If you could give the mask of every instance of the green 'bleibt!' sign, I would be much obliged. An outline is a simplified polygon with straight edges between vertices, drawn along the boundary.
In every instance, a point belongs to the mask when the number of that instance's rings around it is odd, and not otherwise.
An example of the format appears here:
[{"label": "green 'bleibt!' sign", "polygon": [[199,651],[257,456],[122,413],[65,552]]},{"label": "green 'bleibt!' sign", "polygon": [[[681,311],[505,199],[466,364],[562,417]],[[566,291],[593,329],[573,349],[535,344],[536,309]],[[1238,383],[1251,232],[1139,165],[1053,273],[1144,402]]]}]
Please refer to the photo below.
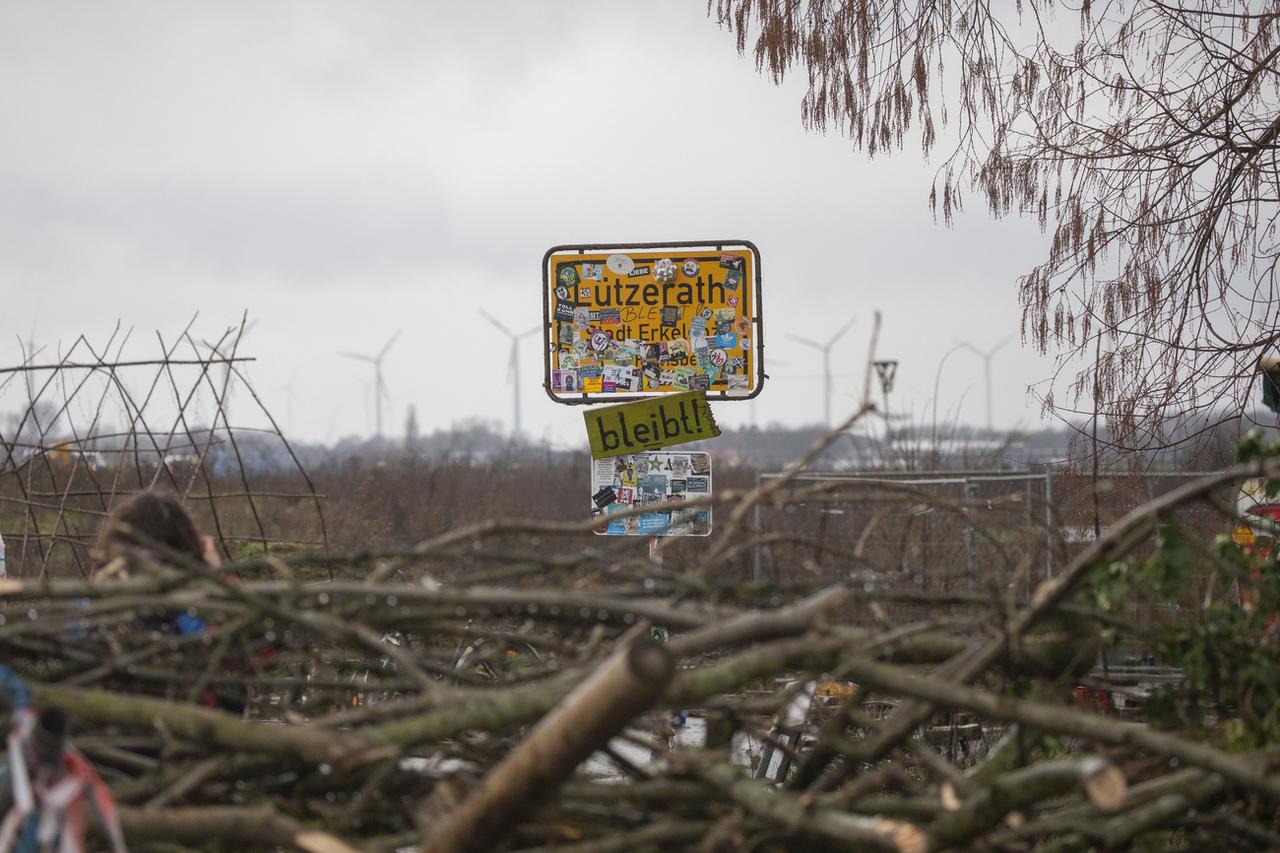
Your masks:
[{"label": "green 'bleibt!' sign", "polygon": [[720,435],[704,391],[693,391],[613,406],[591,409],[584,414],[593,459],[608,458],[691,442]]}]

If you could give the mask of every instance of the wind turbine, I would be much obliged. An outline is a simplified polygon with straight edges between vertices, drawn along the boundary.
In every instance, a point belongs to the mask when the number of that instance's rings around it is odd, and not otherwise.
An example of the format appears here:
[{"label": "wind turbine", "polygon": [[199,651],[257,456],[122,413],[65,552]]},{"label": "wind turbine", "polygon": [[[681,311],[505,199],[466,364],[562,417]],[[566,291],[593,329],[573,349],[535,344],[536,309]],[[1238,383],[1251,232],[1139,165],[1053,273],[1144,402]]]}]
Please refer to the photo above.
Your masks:
[{"label": "wind turbine", "polygon": [[284,395],[287,401],[286,418],[286,429],[290,437],[293,437],[293,432],[294,419],[293,415],[296,396],[295,383],[297,373],[295,370],[285,385],[278,386],[274,389]]},{"label": "wind turbine", "polygon": [[518,436],[521,431],[521,415],[519,373],[519,341],[542,330],[541,325],[519,334],[514,333],[494,317],[482,309],[478,309],[478,313],[510,339],[511,345],[508,364],[509,364],[508,377],[512,384],[513,396],[513,436]]},{"label": "wind turbine", "polygon": [[960,342],[956,345],[968,350],[982,358],[984,363],[984,373],[986,396],[986,413],[987,427],[989,431],[993,430],[992,403],[991,362],[994,355],[1011,341],[1014,336],[1008,336],[992,349],[985,351],[981,350],[969,342]]},{"label": "wind turbine", "polygon": [[[229,329],[228,334],[235,333],[229,341],[226,335],[215,345],[206,340],[202,339],[199,344],[210,352],[211,356],[215,356],[219,359],[225,359],[223,366],[222,384],[220,390],[215,386],[214,394],[215,400],[215,408],[221,408],[224,422],[229,422],[229,404],[234,386],[230,381],[230,376],[232,365],[230,361],[231,353],[238,349],[247,334],[258,324],[258,320],[254,319],[245,323],[238,329]],[[230,352],[224,355],[223,348],[227,348]],[[221,395],[221,400],[216,399]]]},{"label": "wind turbine", "polygon": [[830,354],[833,346],[838,340],[853,324],[856,318],[851,318],[824,344],[792,334],[787,335],[794,341],[818,350],[822,352],[823,358],[824,393],[824,423],[828,428],[831,424],[830,412],[831,406],[832,384],[830,362]]},{"label": "wind turbine", "polygon": [[374,397],[375,407],[375,431],[378,438],[382,438],[382,404],[384,397],[388,396],[382,372],[382,363],[385,356],[402,331],[402,329],[396,331],[387,341],[376,356],[341,351],[339,355],[373,364],[375,377]]},{"label": "wind turbine", "polygon": [[[26,410],[22,417],[23,429],[27,428],[25,422],[29,418],[34,426],[38,436],[39,443],[43,446],[46,433],[52,429],[53,424],[46,426],[40,423],[39,411],[36,405],[36,394],[34,382],[35,371],[25,370],[23,379],[26,389]],[[18,343],[22,357],[22,367],[29,367],[35,364],[35,359],[45,349],[44,345],[37,348],[34,339],[35,324],[34,320],[25,346],[19,336]],[[13,456],[15,448],[10,444],[5,447],[5,462],[17,464]]]},{"label": "wind turbine", "polygon": [[[36,328],[36,322],[33,317],[25,348],[22,344],[21,338],[19,338],[19,345],[23,355],[24,366],[34,364],[34,359],[45,347],[37,348],[33,338]],[[24,376],[28,404],[34,403],[34,371],[25,371]]]}]

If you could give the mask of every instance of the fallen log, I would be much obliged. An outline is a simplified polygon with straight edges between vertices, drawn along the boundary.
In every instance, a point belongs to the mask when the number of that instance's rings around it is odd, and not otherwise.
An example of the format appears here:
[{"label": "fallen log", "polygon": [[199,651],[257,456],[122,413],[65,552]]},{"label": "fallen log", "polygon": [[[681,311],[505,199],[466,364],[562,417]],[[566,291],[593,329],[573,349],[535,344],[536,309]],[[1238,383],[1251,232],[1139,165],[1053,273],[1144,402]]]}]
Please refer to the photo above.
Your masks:
[{"label": "fallen log", "polygon": [[508,756],[496,765],[473,794],[429,831],[424,848],[425,853],[455,853],[489,850],[539,803],[554,793],[580,763],[602,746],[663,693],[674,671],[674,661],[664,645],[644,638],[626,645],[569,695],[522,740]]}]

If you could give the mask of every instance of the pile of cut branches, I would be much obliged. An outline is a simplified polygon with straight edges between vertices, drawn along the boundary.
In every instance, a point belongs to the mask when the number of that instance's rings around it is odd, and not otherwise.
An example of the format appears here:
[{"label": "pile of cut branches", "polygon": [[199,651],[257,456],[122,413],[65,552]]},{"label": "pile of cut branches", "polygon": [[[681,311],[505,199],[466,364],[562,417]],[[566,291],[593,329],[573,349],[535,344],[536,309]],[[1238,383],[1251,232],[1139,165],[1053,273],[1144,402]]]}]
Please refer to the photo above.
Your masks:
[{"label": "pile of cut branches", "polygon": [[[813,490],[781,477],[749,493],[717,496],[721,528],[696,564],[680,565],[582,547],[592,523],[494,521],[382,555],[266,557],[209,570],[177,557],[158,563],[137,554],[124,581],[7,580],[0,589],[0,656],[29,682],[37,707],[61,706],[72,717],[74,742],[114,790],[131,847],[362,849],[742,850],[855,849],[1084,849],[1144,842],[1237,849],[1277,848],[1276,691],[1270,617],[1280,606],[1275,560],[1178,533],[1177,513],[1235,479],[1277,475],[1280,465],[1262,454],[1234,470],[1195,481],[1129,513],[1049,580],[1026,582],[1043,554],[1013,548],[1007,567],[987,567],[982,594],[928,595],[835,555],[815,584],[787,589],[748,584],[716,570],[719,562],[752,542],[751,507],[816,499]],[[1197,608],[1169,609],[1158,636],[1136,629],[1130,608],[1188,600]],[[1157,658],[1161,684],[1141,683],[1115,658],[1120,651]],[[902,486],[905,504],[921,500]]]}]

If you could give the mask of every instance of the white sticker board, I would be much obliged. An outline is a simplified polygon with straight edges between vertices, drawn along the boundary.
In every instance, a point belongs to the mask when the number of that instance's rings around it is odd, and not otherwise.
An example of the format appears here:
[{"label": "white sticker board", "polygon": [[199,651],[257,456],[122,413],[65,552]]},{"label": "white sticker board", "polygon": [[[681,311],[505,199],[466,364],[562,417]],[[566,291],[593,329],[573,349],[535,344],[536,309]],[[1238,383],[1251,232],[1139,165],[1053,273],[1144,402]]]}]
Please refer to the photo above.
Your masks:
[{"label": "white sticker board", "polygon": [[[591,511],[603,520],[612,515],[653,504],[709,497],[712,493],[711,459],[709,453],[652,451],[591,461]],[[602,535],[666,536],[705,536],[711,533],[712,513],[710,505],[690,508],[639,513],[610,521],[596,532]]]}]

